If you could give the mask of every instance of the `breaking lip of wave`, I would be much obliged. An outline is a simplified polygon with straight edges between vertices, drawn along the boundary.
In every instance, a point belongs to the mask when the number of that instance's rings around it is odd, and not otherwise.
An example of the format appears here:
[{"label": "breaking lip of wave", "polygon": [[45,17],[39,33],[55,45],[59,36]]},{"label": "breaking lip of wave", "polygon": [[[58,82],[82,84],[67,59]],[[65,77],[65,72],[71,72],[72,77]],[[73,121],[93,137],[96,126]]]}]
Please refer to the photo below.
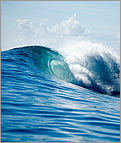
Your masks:
[{"label": "breaking lip of wave", "polygon": [[[17,51],[18,53],[25,54],[31,58],[34,59],[33,62],[35,66],[36,67],[41,70],[48,73],[53,75],[60,79],[74,84],[97,92],[106,94],[111,95],[116,95],[120,96],[120,65],[118,57],[109,50],[104,47],[102,48],[100,44],[94,44],[93,42],[93,46],[88,49],[89,48],[84,48],[84,45],[73,45],[70,47],[65,49],[61,48],[61,50],[58,50],[59,52],[56,51],[46,47],[40,46],[28,46],[20,48],[17,48],[12,50],[13,52]],[[89,47],[91,43],[89,41],[88,45]],[[80,44],[84,44],[83,42]],[[73,50],[73,52],[71,51],[69,50]]]}]

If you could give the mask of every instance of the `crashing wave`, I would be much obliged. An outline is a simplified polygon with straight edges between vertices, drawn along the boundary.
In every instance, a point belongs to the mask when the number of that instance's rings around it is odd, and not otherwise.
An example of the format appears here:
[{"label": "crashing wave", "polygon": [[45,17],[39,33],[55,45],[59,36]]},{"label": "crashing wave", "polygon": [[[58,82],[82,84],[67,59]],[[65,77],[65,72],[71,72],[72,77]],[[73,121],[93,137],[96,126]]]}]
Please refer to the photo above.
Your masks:
[{"label": "crashing wave", "polygon": [[46,47],[40,46],[25,46],[27,47],[18,48],[11,50],[14,53],[20,54],[24,56],[26,56],[32,59],[34,64],[38,69],[53,75],[57,77],[62,80],[90,89],[94,91],[106,94],[112,95],[116,94],[120,94],[120,65],[118,61],[115,56],[109,52],[96,53],[86,55],[83,59],[80,55],[80,59],[76,60],[73,59],[73,62],[68,63],[67,58],[65,58],[58,52]]}]

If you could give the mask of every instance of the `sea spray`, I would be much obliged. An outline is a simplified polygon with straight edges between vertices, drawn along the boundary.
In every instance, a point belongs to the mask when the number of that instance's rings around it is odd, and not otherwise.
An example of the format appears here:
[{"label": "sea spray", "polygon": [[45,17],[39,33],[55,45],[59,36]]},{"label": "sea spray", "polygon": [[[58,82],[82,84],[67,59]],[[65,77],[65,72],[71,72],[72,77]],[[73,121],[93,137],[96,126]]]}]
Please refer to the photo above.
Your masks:
[{"label": "sea spray", "polygon": [[80,40],[76,40],[70,43],[69,43],[62,48],[58,49],[65,58],[68,64],[71,71],[80,85],[87,88],[104,93],[110,94],[113,93],[118,93],[119,95],[120,89],[120,63],[119,56],[109,47],[103,44],[95,42]]}]

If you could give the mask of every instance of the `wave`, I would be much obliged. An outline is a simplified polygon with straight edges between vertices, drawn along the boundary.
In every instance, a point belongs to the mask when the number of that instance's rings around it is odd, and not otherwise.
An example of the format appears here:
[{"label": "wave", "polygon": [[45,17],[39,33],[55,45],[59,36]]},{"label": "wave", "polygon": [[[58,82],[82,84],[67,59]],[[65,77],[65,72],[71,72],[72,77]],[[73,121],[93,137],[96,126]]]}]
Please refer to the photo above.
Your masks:
[{"label": "wave", "polygon": [[[55,76],[60,79],[73,84],[84,87],[97,92],[112,95],[119,95],[120,93],[120,65],[117,59],[114,55],[109,52],[97,53],[89,54],[85,56],[85,59],[81,60],[74,61],[70,63],[67,61],[66,57],[63,56],[58,52],[47,47],[41,46],[25,46],[27,47],[15,48],[9,51],[13,52],[11,53],[22,55],[26,58],[27,57],[29,57],[33,63],[33,67],[31,68],[34,68],[34,66],[40,70],[46,72]],[[82,57],[79,58],[82,59]]]}]

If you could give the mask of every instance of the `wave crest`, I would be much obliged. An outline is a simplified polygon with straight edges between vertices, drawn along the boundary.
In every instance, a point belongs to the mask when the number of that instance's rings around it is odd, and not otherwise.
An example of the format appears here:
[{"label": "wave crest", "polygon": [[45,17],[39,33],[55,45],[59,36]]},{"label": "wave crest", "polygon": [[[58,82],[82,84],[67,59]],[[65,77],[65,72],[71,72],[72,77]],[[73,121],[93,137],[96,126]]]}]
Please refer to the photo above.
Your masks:
[{"label": "wave crest", "polygon": [[34,66],[38,68],[38,69],[53,75],[57,77],[62,80],[81,86],[98,92],[112,95],[116,94],[120,94],[120,66],[119,62],[115,56],[111,53],[106,51],[100,52],[101,53],[95,52],[89,53],[84,56],[86,58],[82,58],[82,55],[75,60],[73,59],[74,60],[70,59],[74,62],[68,62],[67,57],[64,58],[60,53],[49,48],[40,46],[28,46],[26,47],[25,47],[13,49],[13,52],[24,56],[28,56],[29,58],[33,60]]}]

